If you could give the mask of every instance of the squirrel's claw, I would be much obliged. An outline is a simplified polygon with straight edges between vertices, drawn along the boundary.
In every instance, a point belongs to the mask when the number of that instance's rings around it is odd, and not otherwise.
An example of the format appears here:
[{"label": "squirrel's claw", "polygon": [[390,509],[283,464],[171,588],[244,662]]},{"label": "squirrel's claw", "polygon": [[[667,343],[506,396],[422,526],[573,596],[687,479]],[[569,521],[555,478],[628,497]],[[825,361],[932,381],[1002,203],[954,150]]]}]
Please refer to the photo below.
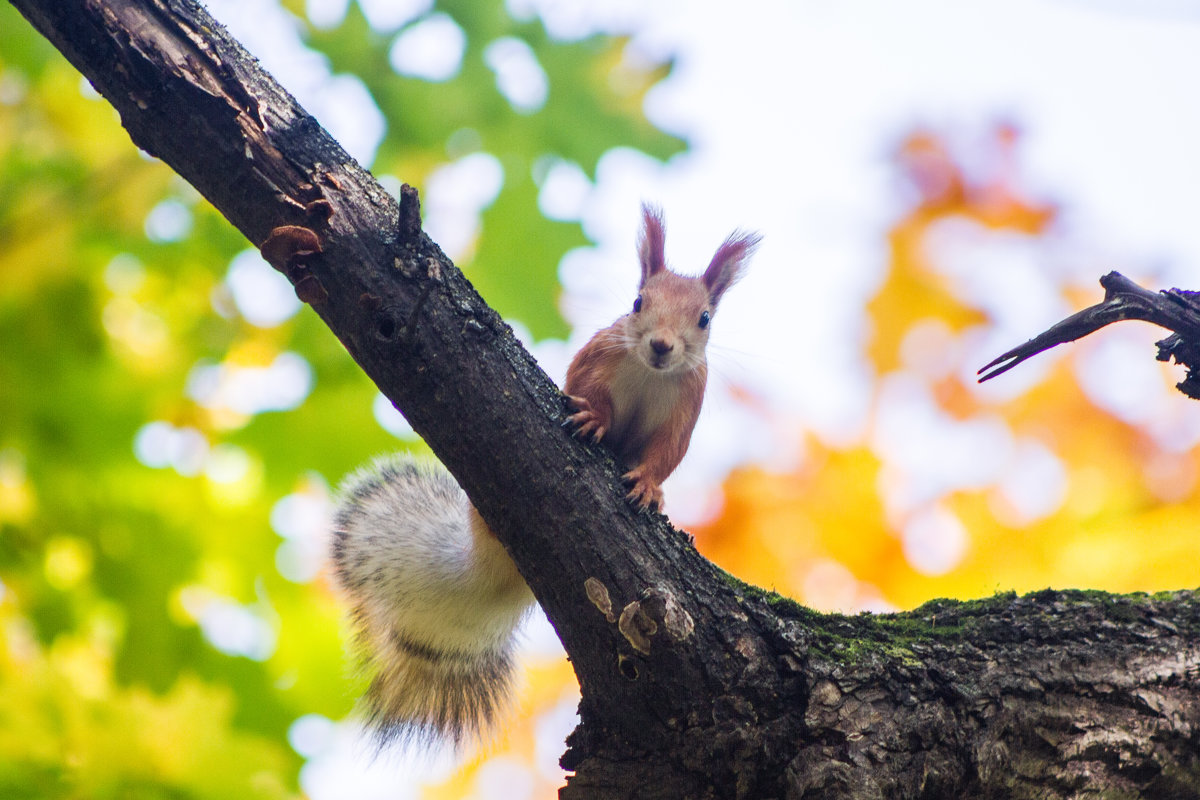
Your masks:
[{"label": "squirrel's claw", "polygon": [[589,439],[597,443],[601,441],[606,430],[596,419],[589,419],[579,424],[576,433]]},{"label": "squirrel's claw", "polygon": [[600,442],[605,434],[606,429],[599,416],[592,408],[589,402],[583,397],[567,395],[568,402],[578,410],[569,416],[566,424],[575,427],[574,435],[589,438],[595,442]]},{"label": "squirrel's claw", "polygon": [[663,508],[663,493],[660,485],[654,483],[642,474],[640,466],[625,474],[622,479],[627,483],[632,485],[627,495],[628,500],[643,510],[655,509],[661,512]]}]

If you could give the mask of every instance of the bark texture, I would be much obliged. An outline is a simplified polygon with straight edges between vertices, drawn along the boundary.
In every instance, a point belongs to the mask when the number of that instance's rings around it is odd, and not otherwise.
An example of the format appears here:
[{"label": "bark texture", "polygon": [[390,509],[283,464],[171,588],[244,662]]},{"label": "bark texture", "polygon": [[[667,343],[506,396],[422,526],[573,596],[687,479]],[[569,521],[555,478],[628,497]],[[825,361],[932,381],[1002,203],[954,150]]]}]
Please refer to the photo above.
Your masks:
[{"label": "bark texture", "polygon": [[116,106],[133,141],[187,178],[279,268],[450,469],[513,555],[570,653],[582,689],[581,720],[562,762],[575,772],[562,791],[563,798],[949,798],[1200,797],[1200,603],[1191,591],[1153,597],[1051,592],[966,603],[937,602],[907,614],[851,617],[820,615],[735,580],[698,555],[687,537],[656,514],[638,514],[624,500],[617,467],[604,449],[572,440],[563,429],[563,397],[421,228],[416,192],[406,189],[398,206],[193,0],[10,0]]}]

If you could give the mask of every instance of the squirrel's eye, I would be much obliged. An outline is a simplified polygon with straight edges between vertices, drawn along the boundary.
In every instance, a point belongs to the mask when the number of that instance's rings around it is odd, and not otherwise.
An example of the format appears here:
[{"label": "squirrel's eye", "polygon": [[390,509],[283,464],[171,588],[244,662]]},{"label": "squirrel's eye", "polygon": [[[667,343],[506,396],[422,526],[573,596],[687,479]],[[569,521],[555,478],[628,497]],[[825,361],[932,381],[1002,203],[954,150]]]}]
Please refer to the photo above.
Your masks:
[{"label": "squirrel's eye", "polygon": [[698,324],[701,329],[707,328],[711,318],[710,312],[706,310],[701,313]]},{"label": "squirrel's eye", "polygon": [[642,297],[640,294],[635,300],[633,304],[633,312],[639,312],[641,308],[642,304]]}]

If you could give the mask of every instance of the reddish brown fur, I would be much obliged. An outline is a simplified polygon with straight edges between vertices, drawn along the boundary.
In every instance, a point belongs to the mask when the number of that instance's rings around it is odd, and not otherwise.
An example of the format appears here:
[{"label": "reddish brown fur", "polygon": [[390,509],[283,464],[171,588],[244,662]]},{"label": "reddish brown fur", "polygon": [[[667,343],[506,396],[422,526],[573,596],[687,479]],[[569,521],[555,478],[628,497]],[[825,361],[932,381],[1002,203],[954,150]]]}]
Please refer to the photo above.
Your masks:
[{"label": "reddish brown fur", "polygon": [[701,409],[706,385],[707,369],[703,365],[684,374],[680,380],[683,385],[680,398],[667,422],[657,427],[640,452],[622,458],[624,463],[638,465],[625,474],[624,478],[632,486],[629,497],[641,506],[663,507],[661,485],[682,461],[690,443],[690,438]]},{"label": "reddish brown fur", "polygon": [[665,269],[665,233],[661,210],[644,204],[643,209],[643,225],[638,244],[639,258],[642,269],[642,285],[653,274]]},{"label": "reddish brown fur", "polygon": [[735,232],[720,246],[702,277],[685,277],[665,268],[663,220],[658,209],[643,207],[643,226],[638,245],[642,274],[638,307],[595,335],[576,355],[568,370],[565,391],[577,410],[571,417],[578,434],[605,441],[629,470],[624,477],[631,486],[629,498],[642,507],[662,505],[661,483],[675,470],[685,454],[703,402],[707,376],[705,352],[709,327],[699,325],[702,313],[713,314],[723,293],[740,277],[759,237]]},{"label": "reddish brown fur", "polygon": [[[757,235],[734,231],[717,250],[703,276],[703,281],[708,288],[714,305],[718,303],[726,290],[744,274],[744,265],[760,240]],[[737,265],[732,269],[728,268],[731,263]]]}]

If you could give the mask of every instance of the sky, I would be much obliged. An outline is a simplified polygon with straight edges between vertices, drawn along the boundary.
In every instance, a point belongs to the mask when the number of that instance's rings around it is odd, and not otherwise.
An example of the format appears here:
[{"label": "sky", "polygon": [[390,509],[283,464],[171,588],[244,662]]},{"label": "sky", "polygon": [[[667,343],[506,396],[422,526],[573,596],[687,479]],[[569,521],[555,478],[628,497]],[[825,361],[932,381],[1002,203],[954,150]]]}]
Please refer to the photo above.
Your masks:
[{"label": "sky", "polygon": [[[991,121],[1014,120],[1023,132],[1021,159],[1029,183],[1048,197],[1069,197],[1071,211],[1058,227],[1090,280],[1112,268],[1093,259],[1143,266],[1165,285],[1186,285],[1200,258],[1200,233],[1193,224],[1200,162],[1189,157],[1200,130],[1200,107],[1190,101],[1191,80],[1200,65],[1200,23],[1184,2],[903,2],[745,2],[733,16],[722,3],[512,0],[509,7],[518,17],[540,14],[553,34],[570,38],[598,30],[634,33],[629,57],[676,58],[677,68],[647,99],[646,114],[663,128],[687,136],[693,148],[664,165],[630,150],[616,150],[602,159],[594,184],[568,170],[546,183],[541,206],[551,217],[579,219],[596,246],[571,252],[560,266],[564,312],[576,330],[567,346],[544,342],[532,348],[552,377],[561,380],[570,352],[628,308],[637,278],[632,252],[641,201],[654,201],[667,211],[667,257],[678,270],[700,270],[725,235],[738,226],[760,231],[764,240],[747,279],[724,301],[710,348],[715,379],[688,459],[669,483],[673,514],[684,523],[703,520],[715,510],[710,487],[739,462],[786,466],[797,448],[729,402],[720,387],[750,386],[804,429],[837,443],[862,435],[869,395],[860,361],[864,305],[887,263],[882,233],[895,217],[898,197],[888,156],[901,135],[919,124],[965,140],[984,135]],[[357,158],[368,164],[387,125],[356,78],[330,74],[321,57],[304,49],[293,25],[272,0],[213,0],[210,7]],[[959,247],[951,260],[960,265],[984,258],[1004,262],[990,285],[965,288],[987,302],[998,323],[979,364],[1065,315],[1016,241],[986,254]],[[426,228],[451,256],[467,250],[480,212],[498,191],[503,172],[490,154],[474,154],[442,169],[422,188]],[[421,0],[363,0],[369,19],[385,29],[415,19],[396,39],[396,70],[437,79],[453,72],[461,48],[456,26]],[[536,67],[510,75],[509,97],[544,94]],[[334,24],[344,12],[346,0],[309,0],[312,18]],[[980,391],[1022,391],[1029,383],[1015,375]],[[1134,394],[1107,400],[1126,409],[1148,404]]]},{"label": "sky", "polygon": [[[561,380],[569,356],[591,333],[627,311],[638,271],[633,254],[641,201],[652,200],[666,210],[668,261],[683,272],[701,270],[718,244],[736,227],[758,230],[764,239],[747,278],[727,295],[713,326],[710,354],[715,376],[688,458],[665,487],[669,510],[680,524],[704,520],[720,501],[713,490],[731,467],[750,462],[785,468],[799,456],[806,431],[835,444],[867,436],[871,377],[860,360],[866,326],[863,311],[887,264],[884,233],[896,218],[899,195],[889,157],[903,133],[921,125],[965,141],[984,135],[997,119],[1020,126],[1025,182],[1046,198],[1070,200],[1056,233],[1062,253],[1084,286],[1118,265],[1152,277],[1157,285],[1200,289],[1200,158],[1200,105],[1194,101],[1200,66],[1200,14],[1185,0],[1015,0],[965,3],[960,0],[748,0],[735,4],[702,0],[510,0],[517,16],[540,14],[553,34],[571,38],[596,30],[633,33],[629,58],[675,56],[676,70],[648,96],[645,112],[658,126],[689,138],[692,149],[663,165],[627,149],[603,157],[594,183],[568,171],[546,183],[541,205],[549,215],[580,220],[595,246],[569,253],[560,266],[564,313],[575,329],[570,341],[534,343],[531,347],[552,377]],[[926,491],[994,469],[974,454],[1000,449],[1033,478],[1011,488],[1033,516],[1055,499],[1053,457],[1010,442],[985,419],[951,429],[937,426],[914,383],[898,379],[884,388],[898,410],[876,425],[874,446],[924,476]],[[356,79],[331,74],[320,58],[304,50],[286,16],[271,0],[209,0],[210,10],[365,164],[387,126]],[[1036,255],[1018,238],[981,245],[951,228],[934,254],[967,294],[988,308],[993,328],[973,343],[978,367],[1070,313],[1039,271]],[[381,763],[355,757],[352,733],[322,718],[305,718],[293,730],[296,749],[313,756],[303,780],[313,798],[336,797],[353,774],[358,797],[397,797],[397,774],[444,775],[452,759]],[[427,229],[451,256],[470,239],[474,216],[494,195],[495,167],[485,155],[449,166],[423,187]],[[1181,448],[1200,442],[1200,425],[1184,415],[1186,402],[1158,384],[1132,379],[1084,387],[1104,406],[1133,417],[1163,416]],[[435,77],[454,67],[454,29],[434,20],[397,49],[396,69]],[[1144,334],[1112,331],[1085,372],[1137,376],[1150,367]],[[951,525],[931,517],[913,531],[913,557],[932,571],[953,566],[960,543]],[[997,396],[1021,392],[1059,356],[1053,352],[977,390]],[[539,76],[512,47],[491,55],[512,62],[510,96],[537,103]],[[370,19],[385,27],[426,13],[427,2],[363,1]],[[562,737],[573,725],[573,700],[566,697],[540,769],[553,772]],[[519,800],[524,766],[499,763],[490,768],[509,800]],[[756,416],[728,398],[734,383],[763,397],[770,413]],[[543,623],[530,631],[528,651],[547,658],[557,646]],[[336,23],[345,0],[309,0],[312,18]],[[254,288],[257,273],[246,267],[238,278]],[[498,797],[484,780],[477,797]]]},{"label": "sky", "polygon": [[[700,269],[726,232],[739,225],[760,230],[764,239],[746,280],[727,296],[713,330],[714,373],[759,392],[775,411],[834,443],[864,436],[870,396],[860,354],[866,323],[861,309],[882,276],[887,257],[883,233],[896,217],[898,191],[889,157],[901,134],[922,125],[964,140],[985,135],[994,120],[1012,120],[1022,129],[1022,170],[1036,193],[1070,201],[1056,236],[1084,285],[1117,266],[1152,275],[1160,285],[1196,286],[1200,233],[1195,223],[1200,161],[1192,157],[1200,128],[1200,107],[1189,99],[1200,62],[1200,24],[1178,4],[1041,2],[963,3],[924,2],[749,2],[732,18],[720,4],[650,3],[598,4],[612,31],[637,19],[633,46],[655,56],[675,54],[678,68],[647,100],[646,112],[661,127],[689,135],[693,150],[663,166],[625,151],[603,159],[596,184],[582,204],[583,226],[599,247],[567,256],[561,268],[568,316],[578,329],[569,351],[623,310],[636,274],[629,256],[639,200],[650,196],[667,210],[667,255],[680,269]],[[948,234],[938,255],[966,294],[989,311],[995,322],[971,363],[982,364],[1072,312],[1042,275],[1037,255],[1018,238],[984,245]],[[795,443],[728,401],[714,381],[691,454],[666,487],[673,514],[687,522],[712,513],[711,487],[730,466],[747,461],[785,466],[797,451]],[[1109,406],[1133,414],[1186,406],[1145,381],[1090,387]],[[1144,335],[1118,332],[1105,352],[1121,363],[1095,365],[1090,374],[1145,374]],[[1024,391],[1061,353],[978,389],[996,396]],[[568,3],[532,3],[568,33],[580,23]],[[931,449],[910,434],[924,428],[904,418],[901,450]],[[960,459],[933,458],[955,472],[973,448],[959,446]],[[960,445],[987,433],[954,431]]]}]

